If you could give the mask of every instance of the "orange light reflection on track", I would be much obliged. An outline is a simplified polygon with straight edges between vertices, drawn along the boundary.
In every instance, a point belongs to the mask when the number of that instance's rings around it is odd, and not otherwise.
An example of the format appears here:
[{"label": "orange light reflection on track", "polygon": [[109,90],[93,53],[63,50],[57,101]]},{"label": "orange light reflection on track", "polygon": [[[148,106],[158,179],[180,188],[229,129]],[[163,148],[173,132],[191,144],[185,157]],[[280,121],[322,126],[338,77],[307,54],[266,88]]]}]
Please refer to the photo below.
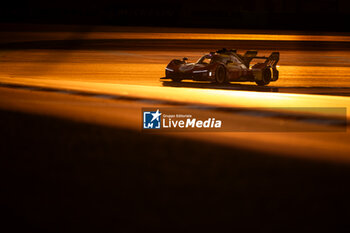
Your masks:
[{"label": "orange light reflection on track", "polygon": [[93,92],[134,97],[140,98],[161,100],[181,102],[193,104],[201,104],[220,107],[238,107],[261,108],[303,108],[310,107],[311,113],[339,116],[337,112],[320,112],[314,108],[341,107],[350,108],[350,100],[348,97],[316,95],[298,94],[274,93],[219,90],[207,89],[181,88],[150,86],[90,82],[85,82],[65,80],[52,80],[48,79],[42,80],[23,78],[17,78],[16,80],[9,78],[2,78],[2,82],[20,84],[33,85],[43,87],[59,88],[73,90]]}]

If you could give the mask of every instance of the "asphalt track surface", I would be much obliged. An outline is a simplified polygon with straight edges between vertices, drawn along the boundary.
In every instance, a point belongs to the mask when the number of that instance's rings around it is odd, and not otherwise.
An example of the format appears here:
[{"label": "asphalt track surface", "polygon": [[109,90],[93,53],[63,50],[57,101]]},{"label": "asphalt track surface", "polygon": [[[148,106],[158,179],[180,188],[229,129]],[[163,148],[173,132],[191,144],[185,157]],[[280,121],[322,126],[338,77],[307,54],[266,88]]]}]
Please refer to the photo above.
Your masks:
[{"label": "asphalt track surface", "polygon": [[[23,228],[33,232],[122,231],[127,232],[154,231],[215,231],[251,229],[264,232],[279,231],[291,232],[316,230],[341,232],[348,227],[348,196],[350,137],[346,127],[328,123],[340,116],[335,113],[318,112],[314,107],[350,107],[350,80],[349,73],[350,57],[349,34],[307,35],[295,32],[224,31],[179,29],[86,28],[62,27],[60,32],[24,27],[19,32],[4,24],[0,40],[0,103],[2,123],[2,147],[4,175],[12,178],[5,182],[5,193],[2,202],[9,226],[19,218],[19,226],[11,228],[13,232]],[[247,49],[259,49],[259,55],[267,55],[272,51],[281,51],[280,80],[263,88],[250,83],[235,83],[220,85],[204,82],[190,82],[176,83],[161,80],[166,64],[173,58],[187,57],[193,62],[206,52],[222,47],[236,48],[243,52]],[[187,108],[199,115],[214,113],[232,125],[240,125],[245,132],[145,134],[141,133],[141,107],[159,108],[176,106]],[[273,118],[256,110],[250,115],[219,111],[220,107],[247,108],[253,109],[281,107],[310,108],[311,115],[326,117],[326,121],[302,121],[297,116],[301,112],[288,110]],[[284,132],[273,132],[282,125],[286,127]]]}]

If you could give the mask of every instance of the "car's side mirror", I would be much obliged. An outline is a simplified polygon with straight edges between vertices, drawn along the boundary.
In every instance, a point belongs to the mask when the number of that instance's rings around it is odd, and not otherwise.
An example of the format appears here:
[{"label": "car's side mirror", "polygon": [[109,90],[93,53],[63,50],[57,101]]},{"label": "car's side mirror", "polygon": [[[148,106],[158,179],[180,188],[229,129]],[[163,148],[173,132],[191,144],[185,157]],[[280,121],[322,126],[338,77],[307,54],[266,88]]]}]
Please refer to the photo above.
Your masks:
[{"label": "car's side mirror", "polygon": [[185,62],[189,59],[186,57],[184,57],[183,60]]}]

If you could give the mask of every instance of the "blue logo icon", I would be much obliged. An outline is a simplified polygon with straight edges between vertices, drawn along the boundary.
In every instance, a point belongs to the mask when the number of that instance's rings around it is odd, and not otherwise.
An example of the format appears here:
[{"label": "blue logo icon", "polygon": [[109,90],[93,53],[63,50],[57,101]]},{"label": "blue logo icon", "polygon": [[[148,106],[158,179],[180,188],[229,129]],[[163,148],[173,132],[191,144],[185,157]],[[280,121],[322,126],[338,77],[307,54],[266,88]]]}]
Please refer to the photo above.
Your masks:
[{"label": "blue logo icon", "polygon": [[161,114],[158,109],[157,111],[144,111],[143,114],[143,128],[146,129],[160,129],[161,127]]}]

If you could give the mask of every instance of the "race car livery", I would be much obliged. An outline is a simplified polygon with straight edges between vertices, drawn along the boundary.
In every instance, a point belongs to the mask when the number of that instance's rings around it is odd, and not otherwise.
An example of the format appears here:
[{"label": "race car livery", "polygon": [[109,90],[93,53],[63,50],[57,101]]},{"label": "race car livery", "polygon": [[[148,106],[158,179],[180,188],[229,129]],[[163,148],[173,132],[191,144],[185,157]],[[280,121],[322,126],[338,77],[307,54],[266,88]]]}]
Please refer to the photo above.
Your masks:
[{"label": "race car livery", "polygon": [[[221,49],[215,52],[211,52],[203,56],[195,63],[188,63],[186,58],[181,59],[183,60],[174,59],[168,64],[165,70],[166,79],[170,79],[175,82],[179,82],[183,80],[208,81],[217,82],[215,83],[222,84],[232,82],[256,82],[259,86],[267,85],[272,81],[277,81],[279,76],[279,72],[277,69],[277,64],[280,56],[279,52],[272,52],[270,56],[267,57],[263,56],[257,56],[257,51],[247,51],[244,55],[238,54],[236,50]],[[253,59],[260,59],[264,61],[251,65]]]}]

